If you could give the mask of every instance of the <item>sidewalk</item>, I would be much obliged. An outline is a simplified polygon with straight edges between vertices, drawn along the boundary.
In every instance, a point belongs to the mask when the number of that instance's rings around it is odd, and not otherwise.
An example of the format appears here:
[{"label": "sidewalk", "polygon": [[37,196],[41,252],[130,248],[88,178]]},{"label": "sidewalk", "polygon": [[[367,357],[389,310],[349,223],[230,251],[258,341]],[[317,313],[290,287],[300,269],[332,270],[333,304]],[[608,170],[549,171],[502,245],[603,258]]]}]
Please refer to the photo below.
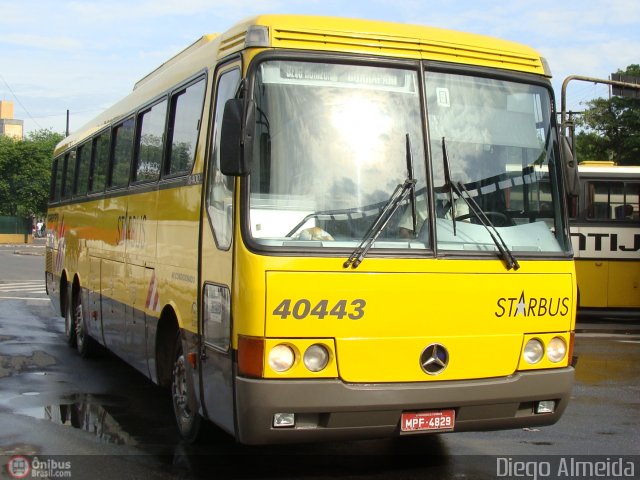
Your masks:
[{"label": "sidewalk", "polygon": [[46,238],[34,238],[32,243],[20,243],[4,244],[0,244],[0,251],[11,251],[15,254],[22,255],[29,255],[44,256],[45,252]]}]

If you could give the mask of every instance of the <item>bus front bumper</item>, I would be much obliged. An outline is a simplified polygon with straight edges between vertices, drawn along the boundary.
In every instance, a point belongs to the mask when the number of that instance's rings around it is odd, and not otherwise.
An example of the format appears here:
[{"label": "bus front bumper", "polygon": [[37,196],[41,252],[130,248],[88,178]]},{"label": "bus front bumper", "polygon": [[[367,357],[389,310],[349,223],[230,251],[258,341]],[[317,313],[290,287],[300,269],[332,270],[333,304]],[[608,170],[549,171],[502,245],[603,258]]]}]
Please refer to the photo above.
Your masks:
[{"label": "bus front bumper", "polygon": [[[399,430],[402,412],[418,412],[449,409],[455,409],[455,431],[474,431],[519,428],[547,425],[557,422],[567,405],[574,379],[574,367],[556,369],[520,372],[508,377],[476,380],[419,383],[347,384],[337,379],[321,380],[267,380],[236,377],[236,438],[244,444],[260,444],[359,439],[397,436],[407,434]],[[295,413],[295,427],[274,427],[274,414]],[[555,400],[554,413],[534,413],[538,401]]]}]

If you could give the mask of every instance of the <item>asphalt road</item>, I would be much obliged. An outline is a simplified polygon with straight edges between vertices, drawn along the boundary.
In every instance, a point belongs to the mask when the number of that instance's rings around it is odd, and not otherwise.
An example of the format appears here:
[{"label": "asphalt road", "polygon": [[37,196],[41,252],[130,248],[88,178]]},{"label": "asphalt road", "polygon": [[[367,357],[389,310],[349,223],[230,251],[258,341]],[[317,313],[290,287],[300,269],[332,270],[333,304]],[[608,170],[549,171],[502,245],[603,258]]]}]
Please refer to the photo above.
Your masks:
[{"label": "asphalt road", "polygon": [[[23,459],[28,460],[32,475],[47,470],[55,476],[78,479],[252,478],[457,479],[536,478],[586,478],[581,476],[556,476],[558,462],[590,458],[602,461],[612,474],[620,461],[620,466],[634,467],[634,476],[640,473],[640,321],[620,323],[609,322],[580,323],[574,352],[579,358],[572,399],[561,421],[550,427],[493,432],[449,434],[372,441],[266,447],[246,447],[235,444],[231,438],[212,427],[201,446],[184,445],[176,436],[168,392],[155,386],[107,351],[91,360],[83,360],[64,343],[62,319],[56,317],[44,292],[42,247],[0,247],[0,465],[0,478],[15,478]],[[543,470],[518,470],[520,463]],[[551,464],[551,475],[544,475],[546,463]]]}]

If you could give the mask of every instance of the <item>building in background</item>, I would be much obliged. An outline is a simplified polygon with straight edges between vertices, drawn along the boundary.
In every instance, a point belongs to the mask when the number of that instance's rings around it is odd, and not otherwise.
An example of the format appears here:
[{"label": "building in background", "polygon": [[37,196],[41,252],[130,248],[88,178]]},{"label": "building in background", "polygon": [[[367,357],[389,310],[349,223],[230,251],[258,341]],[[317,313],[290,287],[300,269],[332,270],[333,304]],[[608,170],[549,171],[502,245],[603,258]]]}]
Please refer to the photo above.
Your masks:
[{"label": "building in background", "polygon": [[23,120],[13,119],[13,102],[4,100],[0,100],[0,135],[4,135],[13,137],[22,140],[24,133],[24,127]]}]

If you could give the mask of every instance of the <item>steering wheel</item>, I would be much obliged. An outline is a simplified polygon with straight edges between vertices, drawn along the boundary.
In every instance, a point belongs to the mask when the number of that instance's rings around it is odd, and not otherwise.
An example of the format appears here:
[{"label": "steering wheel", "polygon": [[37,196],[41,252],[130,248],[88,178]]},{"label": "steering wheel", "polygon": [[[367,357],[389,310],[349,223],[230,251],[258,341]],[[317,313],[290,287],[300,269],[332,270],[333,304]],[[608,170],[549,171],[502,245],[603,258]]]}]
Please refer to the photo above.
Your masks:
[{"label": "steering wheel", "polygon": [[[499,227],[507,226],[510,222],[508,217],[504,214],[500,212],[492,211],[484,211],[483,213],[486,215],[494,226]],[[461,221],[473,218],[478,218],[478,215],[474,213],[468,213],[455,217],[455,221]]]}]

